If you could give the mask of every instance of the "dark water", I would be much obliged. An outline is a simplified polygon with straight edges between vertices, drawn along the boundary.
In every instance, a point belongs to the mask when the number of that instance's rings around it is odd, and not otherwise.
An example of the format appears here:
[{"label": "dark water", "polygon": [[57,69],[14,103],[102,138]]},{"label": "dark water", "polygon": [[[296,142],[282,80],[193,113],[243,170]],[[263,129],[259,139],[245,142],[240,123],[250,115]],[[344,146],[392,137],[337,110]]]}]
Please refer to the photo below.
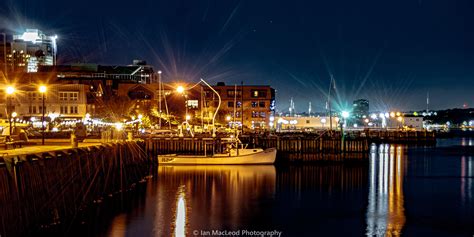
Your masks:
[{"label": "dark water", "polygon": [[245,231],[279,231],[284,236],[399,236],[474,236],[474,157],[456,152],[446,152],[443,148],[454,146],[474,146],[474,139],[459,139],[439,140],[437,148],[409,147],[398,145],[372,146],[369,163],[355,165],[313,165],[282,167],[266,166],[208,166],[186,167],[159,167],[156,176],[124,201],[105,204],[79,226],[71,231],[79,235],[112,236],[180,236],[184,233],[188,236],[214,236],[211,231],[240,231],[241,237]]}]

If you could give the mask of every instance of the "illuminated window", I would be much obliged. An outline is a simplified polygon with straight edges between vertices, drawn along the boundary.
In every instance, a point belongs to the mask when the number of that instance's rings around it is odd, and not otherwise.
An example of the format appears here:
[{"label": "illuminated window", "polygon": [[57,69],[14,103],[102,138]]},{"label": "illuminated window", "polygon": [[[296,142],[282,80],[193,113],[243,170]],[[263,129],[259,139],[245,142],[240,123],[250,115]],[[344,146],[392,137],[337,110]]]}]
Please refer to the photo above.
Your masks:
[{"label": "illuminated window", "polygon": [[73,114],[78,114],[78,106],[71,106],[70,109],[70,113]]},{"label": "illuminated window", "polygon": [[259,115],[259,113],[255,111],[252,111],[252,118],[257,118]]},{"label": "illuminated window", "polygon": [[35,92],[28,92],[27,95],[28,95],[28,99],[31,101],[32,100],[36,100],[37,96],[37,93]]},{"label": "illuminated window", "polygon": [[32,114],[36,114],[36,106],[29,106],[29,113]]},{"label": "illuminated window", "polygon": [[257,90],[253,90],[251,93],[252,97],[256,98],[257,96],[258,98],[259,94]]},{"label": "illuminated window", "polygon": [[68,107],[66,106],[60,106],[60,114],[67,114],[68,112]]},{"label": "illuminated window", "polygon": [[187,104],[188,108],[198,108],[198,104],[199,104],[198,100],[187,100]]},{"label": "illuminated window", "polygon": [[67,99],[67,92],[59,92],[59,100],[62,101],[66,101]]},{"label": "illuminated window", "polygon": [[80,93],[76,92],[69,92],[69,99],[72,101],[77,101],[78,99],[78,94]]},{"label": "illuminated window", "polygon": [[260,112],[260,116],[261,118],[265,118],[266,116],[266,112]]},{"label": "illuminated window", "polygon": [[237,90],[227,90],[227,96],[229,97],[233,97],[231,98],[235,97],[240,98],[241,96],[241,91],[239,90],[235,91]]},{"label": "illuminated window", "polygon": [[251,90],[251,97],[254,98],[265,98],[266,96],[266,91],[264,90]]}]

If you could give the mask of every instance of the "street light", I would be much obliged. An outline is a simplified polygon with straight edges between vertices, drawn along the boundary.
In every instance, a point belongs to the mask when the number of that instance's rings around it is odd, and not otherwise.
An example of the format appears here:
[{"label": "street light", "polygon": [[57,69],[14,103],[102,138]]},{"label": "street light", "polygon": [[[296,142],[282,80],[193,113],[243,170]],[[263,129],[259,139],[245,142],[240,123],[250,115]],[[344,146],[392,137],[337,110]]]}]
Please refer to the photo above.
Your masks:
[{"label": "street light", "polygon": [[17,113],[16,112],[12,112],[12,118],[11,118],[13,121],[13,125],[14,123],[13,127],[16,128],[16,121],[18,120],[14,119],[17,117]]},{"label": "street light", "polygon": [[349,112],[347,111],[342,111],[342,113],[341,114],[344,119],[347,119],[349,116]]},{"label": "street light", "polygon": [[178,86],[176,90],[178,93],[182,94],[184,91],[184,87],[182,86]]},{"label": "street light", "polygon": [[42,95],[42,145],[46,144],[45,143],[45,95],[47,91],[47,87],[45,85],[41,85],[40,87],[39,85],[39,91]]},{"label": "street light", "polygon": [[188,111],[187,96],[185,92],[185,88],[182,86],[178,86],[176,89],[176,90],[178,93],[183,95],[185,100],[185,110],[186,122],[188,119],[187,120]]},{"label": "street light", "polygon": [[341,151],[344,152],[345,145],[344,142],[344,125],[346,121],[349,116],[350,115],[348,111],[343,111],[342,110],[341,115],[343,119],[341,121]]},{"label": "street light", "polygon": [[9,136],[11,136],[12,132],[12,96],[15,92],[16,91],[14,87],[13,86],[9,86],[6,88],[7,98],[7,112],[9,116]]}]

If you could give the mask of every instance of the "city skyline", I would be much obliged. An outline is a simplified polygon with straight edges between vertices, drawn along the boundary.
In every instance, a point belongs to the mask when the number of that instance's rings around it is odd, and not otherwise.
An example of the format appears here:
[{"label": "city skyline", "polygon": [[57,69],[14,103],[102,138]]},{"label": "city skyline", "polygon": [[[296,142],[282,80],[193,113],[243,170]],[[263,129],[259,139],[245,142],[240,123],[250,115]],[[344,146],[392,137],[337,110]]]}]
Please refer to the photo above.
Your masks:
[{"label": "city skyline", "polygon": [[[276,2],[264,2],[252,3],[244,1],[185,3],[151,2],[128,9],[127,4],[115,1],[114,7],[107,9],[107,3],[84,3],[73,9],[66,3],[51,0],[41,3],[8,1],[1,4],[2,30],[15,33],[30,28],[38,28],[49,34],[58,34],[58,63],[83,62],[105,64],[128,64],[133,59],[143,59],[164,72],[164,79],[194,82],[202,76],[214,84],[220,81],[230,84],[268,84],[277,89],[277,109],[283,112],[288,111],[290,97],[294,98],[296,111],[306,111],[310,101],[314,111],[324,111],[331,74],[337,84],[332,100],[341,108],[350,108],[354,99],[367,98],[374,110],[420,110],[426,108],[426,93],[430,92],[430,109],[461,108],[465,103],[471,108],[474,100],[471,92],[474,88],[473,73],[469,68],[473,61],[472,32],[464,30],[474,22],[468,11],[474,6],[468,0],[445,4],[441,1],[401,1],[391,4],[368,1],[361,3],[338,1],[334,3],[313,3],[288,5]],[[56,7],[54,13],[49,9],[52,4]],[[98,14],[105,9],[108,14]]]}]

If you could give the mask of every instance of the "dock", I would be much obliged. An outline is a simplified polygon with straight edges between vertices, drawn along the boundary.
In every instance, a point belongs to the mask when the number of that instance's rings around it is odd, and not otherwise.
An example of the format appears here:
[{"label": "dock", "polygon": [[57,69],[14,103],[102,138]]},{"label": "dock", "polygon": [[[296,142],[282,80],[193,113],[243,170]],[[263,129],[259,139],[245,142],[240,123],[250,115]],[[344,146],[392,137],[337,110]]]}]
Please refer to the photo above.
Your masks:
[{"label": "dock", "polygon": [[79,210],[87,209],[91,204],[101,202],[103,198],[119,195],[132,189],[140,182],[144,182],[149,175],[152,162],[143,150],[140,142],[132,141],[114,142],[101,144],[95,141],[80,143],[78,147],[73,147],[65,141],[48,141],[45,146],[38,145],[0,151],[4,153],[0,160],[0,212],[1,236],[34,236],[38,232],[43,232],[60,225],[66,227]]}]

